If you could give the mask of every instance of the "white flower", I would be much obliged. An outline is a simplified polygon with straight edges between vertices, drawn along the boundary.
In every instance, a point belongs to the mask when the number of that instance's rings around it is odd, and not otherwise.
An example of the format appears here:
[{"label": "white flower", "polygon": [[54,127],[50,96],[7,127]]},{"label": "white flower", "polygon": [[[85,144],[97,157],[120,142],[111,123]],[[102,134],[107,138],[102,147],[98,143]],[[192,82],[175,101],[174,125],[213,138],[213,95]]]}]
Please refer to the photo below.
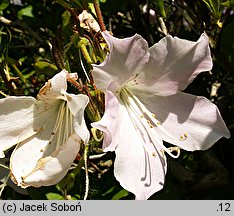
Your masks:
[{"label": "white flower", "polygon": [[[105,61],[99,65],[93,65],[93,74],[96,85],[106,93],[105,104],[105,114],[101,120],[91,125],[103,131],[104,135],[103,147],[105,151],[115,151],[116,155],[114,170],[115,177],[123,187],[136,195],[136,199],[146,199],[163,187],[166,171],[166,161],[165,152],[174,157],[179,157],[180,148],[190,151],[207,149],[223,136],[228,138],[230,134],[216,106],[204,97],[200,97],[180,92],[187,87],[200,72],[207,71],[212,68],[212,61],[208,44],[208,38],[206,34],[202,34],[198,41],[194,42],[166,36],[156,44],[149,48],[147,42],[139,35],[123,39],[118,39],[105,32],[103,34],[111,51]],[[163,140],[176,146],[168,148],[164,145]]]},{"label": "white flower", "polygon": [[80,25],[80,26],[84,28],[89,31],[94,30],[92,31],[99,32],[101,30],[99,25],[95,19],[94,19],[92,15],[85,10],[84,9],[80,15],[79,13],[78,19],[79,17]]},{"label": "white flower", "polygon": [[82,94],[78,95],[71,94],[66,92],[67,86],[66,82],[68,73],[63,70],[46,83],[37,96],[37,98],[23,96],[19,97],[12,96],[0,100],[0,154],[4,158],[4,151],[17,144],[11,156],[10,163],[10,167],[12,178],[16,184],[22,187],[35,186],[35,187],[51,185],[58,183],[66,174],[75,158],[80,148],[81,140],[86,144],[89,139],[89,132],[86,126],[84,118],[84,110],[89,100],[87,96]]}]

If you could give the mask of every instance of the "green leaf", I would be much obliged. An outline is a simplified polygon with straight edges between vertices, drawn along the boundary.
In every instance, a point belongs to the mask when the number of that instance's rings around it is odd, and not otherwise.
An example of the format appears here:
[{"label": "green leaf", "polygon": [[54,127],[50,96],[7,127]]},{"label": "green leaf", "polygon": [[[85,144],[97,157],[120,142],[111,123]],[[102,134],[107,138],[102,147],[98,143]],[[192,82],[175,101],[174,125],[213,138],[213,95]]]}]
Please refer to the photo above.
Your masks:
[{"label": "green leaf", "polygon": [[233,0],[230,0],[226,1],[220,4],[227,7],[234,7],[234,1]]},{"label": "green leaf", "polygon": [[71,18],[71,16],[70,12],[66,11],[62,14],[62,25],[64,30],[67,26],[69,26]]},{"label": "green leaf", "polygon": [[164,0],[154,0],[153,3],[156,7],[158,13],[160,13],[160,15],[164,18],[166,18],[166,13],[164,7]]},{"label": "green leaf", "polygon": [[112,200],[118,200],[129,195],[129,192],[127,190],[123,189],[121,190],[112,197]]},{"label": "green leaf", "polygon": [[57,67],[53,64],[46,61],[39,61],[37,62],[36,62],[34,66],[35,68],[35,72],[40,74],[42,73],[47,75],[52,76],[56,73],[58,72],[58,71]]},{"label": "green leaf", "polygon": [[98,0],[102,3],[106,3],[107,0]]},{"label": "green leaf", "polygon": [[9,4],[9,0],[1,0],[0,7],[0,11],[2,11],[7,8]]},{"label": "green leaf", "polygon": [[25,16],[30,17],[34,17],[33,12],[33,7],[34,6],[30,5],[26,7],[20,10],[19,10],[17,15],[19,19],[22,19],[24,15]]},{"label": "green leaf", "polygon": [[221,5],[220,0],[203,0],[203,1],[212,12],[213,16],[215,19],[215,20],[219,20],[221,15],[221,7],[220,7]]},{"label": "green leaf", "polygon": [[80,200],[81,198],[82,197],[78,194],[74,194],[76,195],[71,196],[71,200]]},{"label": "green leaf", "polygon": [[46,198],[49,200],[64,200],[64,197],[60,194],[51,192],[46,194]]},{"label": "green leaf", "polygon": [[20,62],[19,61],[14,59],[7,56],[5,59],[6,63],[9,64],[15,65],[19,66],[20,64]]},{"label": "green leaf", "polygon": [[114,192],[116,189],[117,188],[119,187],[116,185],[115,185],[113,186],[104,193],[103,192],[102,196],[106,196],[107,195]]}]

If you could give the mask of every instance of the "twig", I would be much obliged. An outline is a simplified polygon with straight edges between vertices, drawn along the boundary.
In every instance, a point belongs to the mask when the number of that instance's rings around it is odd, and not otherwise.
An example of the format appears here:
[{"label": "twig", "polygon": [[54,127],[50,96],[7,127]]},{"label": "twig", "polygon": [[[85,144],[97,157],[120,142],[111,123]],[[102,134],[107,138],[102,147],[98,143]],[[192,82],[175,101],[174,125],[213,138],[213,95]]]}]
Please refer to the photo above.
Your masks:
[{"label": "twig", "polygon": [[106,31],[106,29],[103,19],[102,14],[100,9],[98,0],[94,0],[94,6],[96,13],[98,21],[99,24],[102,31]]}]

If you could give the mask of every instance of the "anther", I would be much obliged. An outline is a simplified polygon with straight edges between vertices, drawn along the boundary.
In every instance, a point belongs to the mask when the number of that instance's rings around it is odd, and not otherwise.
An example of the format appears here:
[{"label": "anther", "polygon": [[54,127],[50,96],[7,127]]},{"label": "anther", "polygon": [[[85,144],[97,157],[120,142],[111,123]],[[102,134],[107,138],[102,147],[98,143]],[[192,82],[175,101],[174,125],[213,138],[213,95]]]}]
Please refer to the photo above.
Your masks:
[{"label": "anther", "polygon": [[175,156],[173,153],[174,158],[178,158],[180,154],[180,148],[176,146],[175,147],[171,147],[167,149],[171,152],[169,153],[176,152]]},{"label": "anther", "polygon": [[103,133],[95,128],[91,128],[91,132],[93,136],[93,138],[96,140],[94,141],[100,142],[103,138]]},{"label": "anther", "polygon": [[185,140],[188,138],[188,133],[184,133],[184,134],[180,136],[180,140],[184,141]]}]

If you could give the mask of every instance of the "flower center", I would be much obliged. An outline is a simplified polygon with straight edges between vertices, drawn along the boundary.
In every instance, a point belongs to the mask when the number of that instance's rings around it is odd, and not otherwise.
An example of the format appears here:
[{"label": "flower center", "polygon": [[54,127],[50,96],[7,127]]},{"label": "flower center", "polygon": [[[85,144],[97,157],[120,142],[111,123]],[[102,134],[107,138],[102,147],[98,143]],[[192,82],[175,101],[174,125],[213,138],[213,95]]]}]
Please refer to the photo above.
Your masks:
[{"label": "flower center", "polygon": [[[180,148],[176,146],[167,148],[163,144],[162,140],[160,139],[158,131],[160,130],[160,131],[168,136],[173,139],[175,139],[173,136],[166,131],[159,120],[157,119],[155,114],[150,112],[140,100],[126,87],[122,87],[119,95],[121,100],[124,104],[128,111],[132,119],[134,124],[137,124],[137,128],[140,128],[140,130],[144,130],[147,133],[150,140],[154,145],[154,146],[156,150],[156,143],[159,144],[162,149],[161,153],[167,152],[170,156],[174,158],[178,158],[180,154]],[[154,156],[157,154],[153,153],[151,154]]]}]

